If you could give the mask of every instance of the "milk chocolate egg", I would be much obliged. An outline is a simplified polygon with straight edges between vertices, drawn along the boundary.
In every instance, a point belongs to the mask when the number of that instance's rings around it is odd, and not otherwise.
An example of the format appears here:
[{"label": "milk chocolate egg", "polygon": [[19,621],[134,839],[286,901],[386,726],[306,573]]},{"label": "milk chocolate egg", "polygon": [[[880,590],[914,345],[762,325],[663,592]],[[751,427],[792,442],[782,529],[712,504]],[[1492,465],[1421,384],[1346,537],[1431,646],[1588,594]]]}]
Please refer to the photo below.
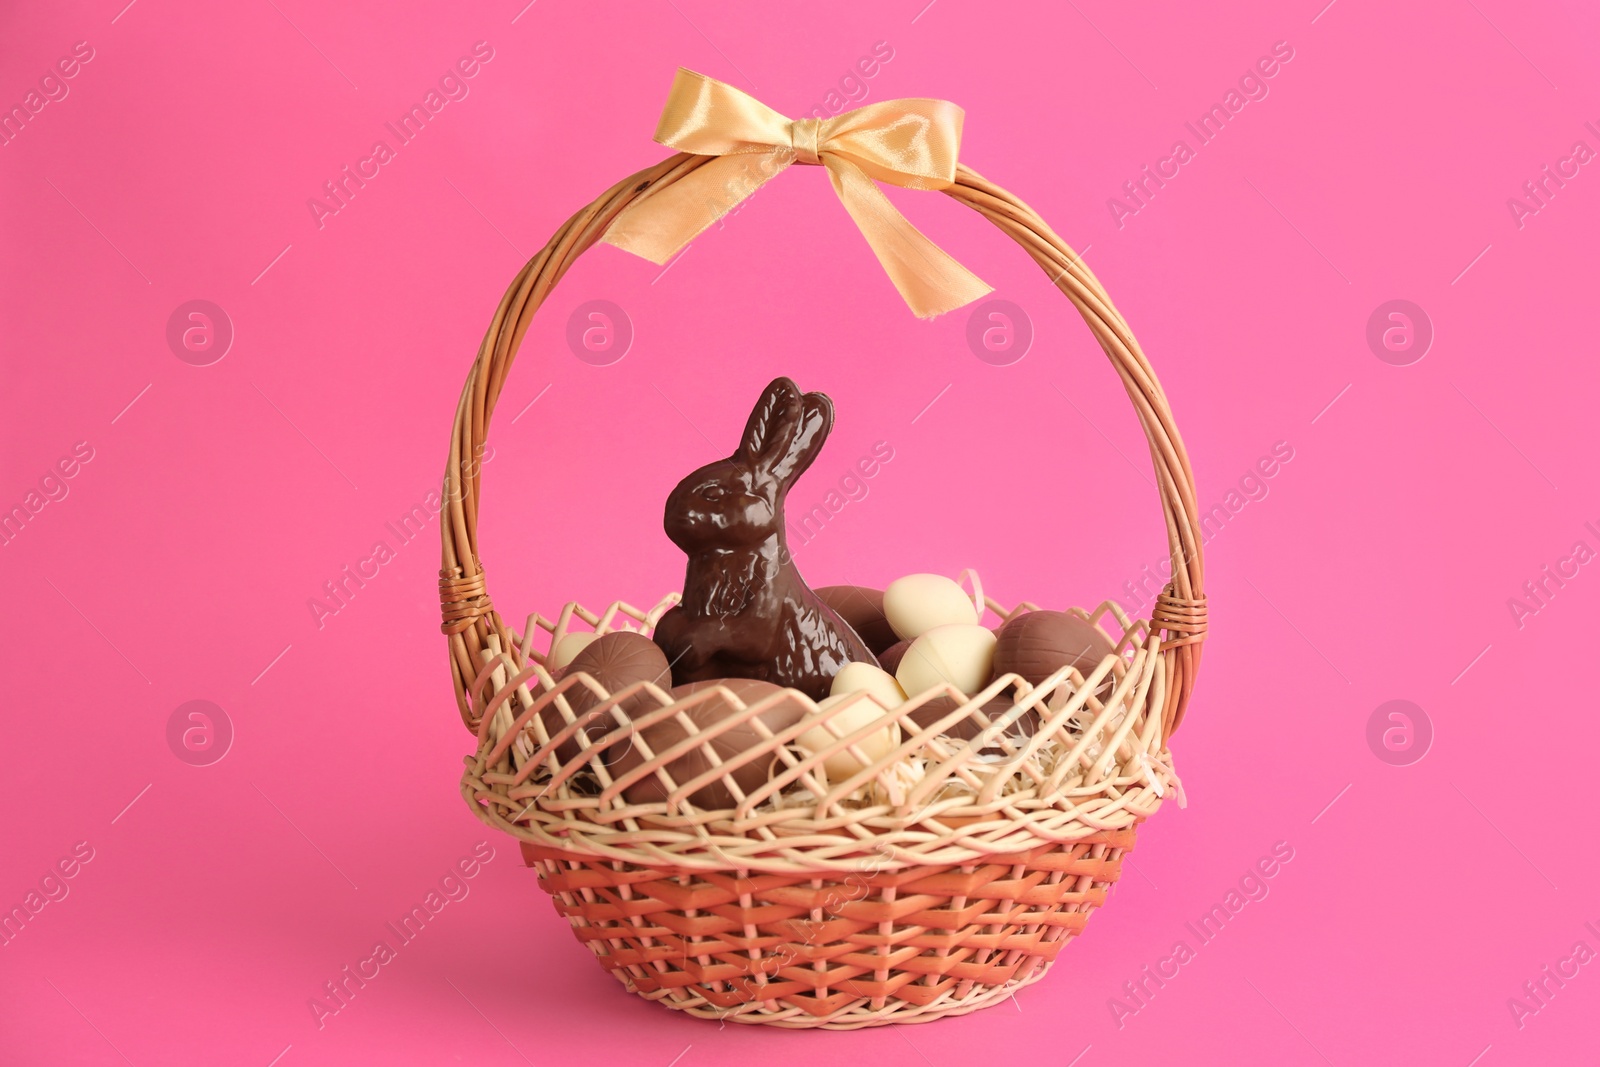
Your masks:
[{"label": "milk chocolate egg", "polygon": [[892,708],[905,700],[905,694],[894,676],[881,668],[858,662],[852,662],[845,665],[834,677],[831,684],[831,695],[838,695],[853,692],[867,692],[885,708]]},{"label": "milk chocolate egg", "polygon": [[1080,617],[1063,611],[1039,610],[1014,616],[999,629],[993,664],[995,674],[1016,673],[1035,686],[1062,667],[1073,666],[1087,677],[1105,657],[1113,653],[1113,645],[1099,629]]},{"label": "milk chocolate egg", "polygon": [[825,711],[843,704],[849,705],[802,733],[796,740],[796,746],[814,754],[825,751],[838,740],[882,719],[882,728],[869,734],[851,746],[860,750],[868,762],[864,763],[846,747],[826,757],[823,764],[829,779],[835,783],[845,780],[887,755],[901,743],[901,731],[898,722],[887,718],[887,710],[867,693],[856,692],[830,696],[818,704],[819,710]]},{"label": "milk chocolate egg", "polygon": [[552,672],[567,665],[585,648],[602,636],[594,632],[574,631],[563,635],[552,647],[545,664],[546,668]]},{"label": "milk chocolate egg", "polygon": [[880,654],[899,639],[887,620],[883,610],[884,592],[867,587],[839,585],[818,588],[813,591],[854,629],[858,635],[875,654]]},{"label": "milk chocolate egg", "polygon": [[916,695],[936,686],[949,684],[964,693],[971,694],[981,689],[989,682],[997,639],[995,633],[975,623],[943,625],[930,630],[912,642],[897,666],[896,676],[905,694]]},{"label": "milk chocolate egg", "polygon": [[912,574],[893,581],[884,592],[883,607],[886,618],[897,636],[902,639],[914,639],[936,627],[955,624],[978,624],[979,613],[972,599],[955,580],[936,574]]},{"label": "milk chocolate egg", "polygon": [[[948,696],[939,696],[912,710],[908,717],[920,727],[931,728],[966,702],[959,702]],[[964,740],[977,736],[983,728],[969,712],[967,716],[942,729],[941,733],[952,738]],[[1011,710],[1014,705],[1009,693],[1004,692],[982,705],[981,712],[993,723]],[[1036,710],[1028,709],[1007,730],[1008,735],[1020,733],[1029,736],[1037,731],[1039,720]]]},{"label": "milk chocolate egg", "polygon": [[891,674],[895,674],[902,659],[911,642],[906,640],[901,640],[878,654],[880,667],[885,671]]},{"label": "milk chocolate egg", "polygon": [[[679,786],[711,769],[714,763],[705,752],[708,747],[724,762],[764,742],[751,719],[709,739],[668,763],[665,770]],[[673,688],[672,695],[680,700],[706,689],[725,687],[746,707],[784,690],[773,683],[737,678],[694,682]],[[742,710],[720,692],[683,711],[699,730],[705,730]],[[653,753],[658,754],[688,738],[689,732],[675,716],[644,730],[642,737]],[[747,795],[767,782],[774,755],[765,754],[727,773]],[[689,801],[701,809],[728,809],[738,805],[733,793],[719,777],[690,794]],[[653,773],[623,789],[623,796],[629,803],[642,804],[664,802],[669,791],[658,775]],[[760,720],[774,733],[794,724],[805,714],[805,706],[797,700],[780,702],[759,715]],[[642,750],[636,745],[619,745],[608,753],[608,768],[614,779],[646,762]]]},{"label": "milk chocolate egg", "polygon": [[[670,668],[666,657],[650,638],[637,633],[620,631],[600,636],[578,652],[564,669],[562,677],[570,677],[582,672],[589,674],[612,695],[638,682],[652,682],[664,690],[671,686]],[[591,709],[602,703],[602,699],[579,681],[563,694],[575,716],[582,720]],[[583,723],[583,728],[592,744],[613,729],[617,722],[609,709],[603,714]],[[662,705],[646,692],[639,692],[619,704],[631,718]],[[541,711],[541,719],[551,737],[566,726],[565,719],[553,703]],[[575,736],[557,747],[557,757],[564,762],[579,754],[580,747]]]}]

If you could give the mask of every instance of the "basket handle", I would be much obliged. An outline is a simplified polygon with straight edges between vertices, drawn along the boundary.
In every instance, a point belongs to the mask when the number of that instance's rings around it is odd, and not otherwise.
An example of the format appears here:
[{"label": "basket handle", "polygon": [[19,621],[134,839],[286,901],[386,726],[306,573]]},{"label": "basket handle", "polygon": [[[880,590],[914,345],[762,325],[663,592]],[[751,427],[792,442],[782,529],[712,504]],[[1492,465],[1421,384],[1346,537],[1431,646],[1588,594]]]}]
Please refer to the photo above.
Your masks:
[{"label": "basket handle", "polygon": [[[478,509],[482,457],[490,419],[531,318],[578,257],[599,239],[624,207],[686,176],[715,157],[679,153],[624,180],[574,215],[516,275],[497,307],[461,395],[455,417],[444,483],[445,506],[439,588],[458,707],[467,728],[477,731],[469,692],[493,635],[503,650],[515,643],[488,596],[478,544]],[[1118,373],[1145,432],[1157,478],[1172,562],[1172,577],[1157,598],[1151,626],[1161,634],[1166,676],[1162,738],[1170,737],[1180,723],[1192,692],[1206,629],[1203,551],[1192,469],[1169,406],[1152,367],[1096,277],[1027,204],[962,165],[946,194],[980,213],[1020,244],[1076,307]]]}]

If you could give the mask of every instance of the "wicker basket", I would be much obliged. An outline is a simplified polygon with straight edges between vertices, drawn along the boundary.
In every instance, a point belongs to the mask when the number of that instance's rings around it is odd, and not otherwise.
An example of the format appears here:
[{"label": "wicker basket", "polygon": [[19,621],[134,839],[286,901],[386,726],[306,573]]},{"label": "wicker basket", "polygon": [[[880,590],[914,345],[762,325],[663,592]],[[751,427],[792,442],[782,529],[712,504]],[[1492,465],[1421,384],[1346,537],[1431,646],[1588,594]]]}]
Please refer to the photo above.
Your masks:
[{"label": "wicker basket", "polygon": [[[574,628],[650,630],[675,595],[646,611],[615,603],[601,614],[570,608],[554,621],[533,615],[518,635],[491,606],[478,547],[479,463],[492,413],[531,317],[566,271],[628,204],[691,173],[709,157],[680,153],[621,182],[571,218],[515,278],[499,304],[459,401],[446,476],[441,599],[459,712],[478,739],[460,788],[477,818],[519,839],[525,859],[578,937],[626,988],[650,1000],[702,1017],[794,1027],[846,1028],[929,1020],[981,1008],[1038,979],[1105,898],[1141,823],[1177,784],[1167,746],[1191,695],[1205,629],[1202,558],[1192,471],[1163,393],[1135,340],[1093,275],[1029,207],[962,166],[947,194],[982,214],[1019,243],[1076,306],[1118,371],[1150,441],[1174,567],[1150,621],[1132,620],[1110,603],[1082,616],[1101,627],[1116,649],[1087,676],[1069,667],[1032,688],[1010,675],[969,700],[953,691],[919,694],[891,715],[900,728],[900,746],[845,781],[828,780],[826,757],[853,745],[859,757],[874,723],[813,754],[792,743],[803,731],[849,712],[849,702],[820,711],[805,695],[786,689],[703,733],[691,736],[613,780],[605,763],[645,729],[718,692],[702,690],[680,701],[648,683],[610,695],[586,673],[552,680],[539,645]],[[674,781],[666,765],[719,730],[750,722],[764,741],[688,782]],[[717,778],[740,800],[734,809],[701,810],[687,798]],[[797,703],[806,717],[774,735],[756,717],[779,702]],[[621,791],[650,774],[666,785],[665,803],[629,804]],[[752,759],[771,768],[767,783],[746,796],[727,772]],[[915,724],[913,712],[943,695],[959,706],[926,729]],[[584,685],[605,701],[578,720],[564,695]],[[1009,686],[1017,709],[986,718],[983,705]],[[978,597],[998,619],[1035,605],[1008,608]],[[949,736],[960,719],[978,728],[967,741]],[[1038,717],[1032,736],[1014,729],[1023,714]],[[576,738],[579,753],[562,762],[556,749]],[[608,711],[621,727],[594,726]]]}]

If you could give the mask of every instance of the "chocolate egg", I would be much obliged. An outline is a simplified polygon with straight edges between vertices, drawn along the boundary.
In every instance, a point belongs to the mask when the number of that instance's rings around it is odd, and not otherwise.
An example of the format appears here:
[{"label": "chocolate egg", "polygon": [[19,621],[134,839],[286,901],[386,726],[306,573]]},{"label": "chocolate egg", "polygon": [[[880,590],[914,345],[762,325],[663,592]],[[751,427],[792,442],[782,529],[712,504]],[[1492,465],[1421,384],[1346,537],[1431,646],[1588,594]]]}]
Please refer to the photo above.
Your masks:
[{"label": "chocolate egg", "polygon": [[883,607],[886,618],[897,636],[902,639],[914,639],[936,627],[955,624],[978,624],[979,613],[972,599],[956,581],[942,575],[932,574],[912,574],[893,581],[884,592]]},{"label": "chocolate egg", "polygon": [[906,640],[901,640],[878,653],[880,667],[885,671],[891,674],[895,674],[902,659],[911,642]]},{"label": "chocolate egg", "polygon": [[[578,652],[562,671],[562,677],[571,677],[581,672],[589,674],[612,695],[638,682],[653,682],[664,690],[671,686],[670,668],[666,657],[650,638],[638,633],[619,631],[600,636]],[[563,694],[574,715],[580,720],[604,700],[579,681]],[[592,743],[613,729],[616,722],[609,708],[604,714],[583,723],[583,729]],[[631,718],[662,705],[646,692],[640,692],[619,703]],[[545,728],[552,737],[568,724],[553,702],[540,713]],[[579,755],[580,747],[575,735],[557,748],[558,759],[565,762]]]},{"label": "chocolate egg", "polygon": [[[758,702],[784,690],[780,686],[759,680],[736,678],[695,682],[672,688],[672,695],[680,700],[706,689],[725,687],[740,703],[735,703],[719,692],[682,711],[702,731]],[[725,762],[764,742],[751,719],[710,738],[667,764],[666,771],[679,786],[708,771],[714,764],[705,751],[709,748]],[[642,731],[643,740],[657,755],[688,738],[689,732],[675,715]],[[765,754],[728,772],[746,795],[767,782],[774,755]],[[733,808],[738,804],[734,794],[720,778],[697,789],[688,798],[697,807],[709,810]],[[669,792],[659,775],[653,773],[623,789],[624,799],[633,804],[664,802]],[[778,703],[757,717],[774,733],[794,724],[805,714],[805,705],[798,700]],[[607,752],[608,769],[614,779],[647,762],[639,746],[620,744]]]},{"label": "chocolate egg", "polygon": [[884,591],[859,586],[838,585],[818,588],[813,591],[848,624],[875,654],[880,654],[899,639],[883,613]]},{"label": "chocolate egg", "polygon": [[839,740],[881,719],[885,720],[881,729],[868,734],[854,745],[867,758],[866,764],[846,747],[827,756],[822,764],[829,779],[836,783],[845,780],[884,757],[901,743],[901,730],[897,721],[887,720],[887,711],[870,693],[856,692],[832,695],[818,704],[819,710],[827,710],[842,704],[850,704],[802,733],[795,742],[798,747],[814,754],[825,751]]},{"label": "chocolate egg", "polygon": [[997,638],[994,632],[974,623],[943,625],[930,630],[912,642],[899,662],[896,677],[907,696],[914,696],[939,685],[948,684],[967,694],[977,692],[989,682]]},{"label": "chocolate egg", "polygon": [[546,668],[553,672],[568,665],[581,651],[600,637],[597,633],[581,631],[565,633],[560,639],[553,644],[545,664]]},{"label": "chocolate egg", "polygon": [[[940,695],[908,713],[910,720],[925,729],[934,727],[939,721],[967,702]],[[976,736],[984,729],[968,712],[968,716],[942,729],[941,734],[964,741]],[[1010,711],[1014,705],[1009,693],[1004,692],[982,705],[980,710],[992,723]],[[1020,733],[1029,736],[1036,732],[1040,721],[1037,711],[1029,709],[1006,731],[1010,734]]]},{"label": "chocolate egg", "polygon": [[995,676],[1015,672],[1034,686],[1065,666],[1075,667],[1087,677],[1114,648],[1108,638],[1097,628],[1079,616],[1060,611],[1040,610],[1014,616],[999,629],[993,664]]}]

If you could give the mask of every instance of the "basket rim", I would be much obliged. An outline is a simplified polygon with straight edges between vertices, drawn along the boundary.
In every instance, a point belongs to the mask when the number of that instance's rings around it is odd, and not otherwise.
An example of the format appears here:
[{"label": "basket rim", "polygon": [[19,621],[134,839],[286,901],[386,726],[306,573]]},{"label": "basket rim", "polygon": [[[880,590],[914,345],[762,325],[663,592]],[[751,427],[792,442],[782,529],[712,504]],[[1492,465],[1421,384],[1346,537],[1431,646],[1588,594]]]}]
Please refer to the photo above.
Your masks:
[{"label": "basket rim", "polygon": [[[861,855],[893,856],[892,866],[961,862],[1129,827],[1154,814],[1168,789],[1182,793],[1156,717],[1165,686],[1165,658],[1146,621],[1130,618],[1113,603],[1072,611],[1091,621],[1114,647],[1087,675],[1067,666],[1035,686],[1008,674],[971,697],[944,686],[918,694],[874,721],[893,720],[900,744],[848,779],[830,783],[820,768],[827,754],[785,756],[783,750],[814,724],[847,711],[850,700],[823,709],[799,690],[779,689],[747,704],[728,688],[712,685],[678,698],[649,682],[610,692],[583,671],[554,680],[532,643],[534,632],[548,632],[553,645],[577,617],[608,633],[654,615],[618,601],[600,615],[569,603],[553,621],[534,614],[521,644],[486,660],[469,690],[479,746],[466,760],[461,789],[477,818],[526,842],[599,859],[722,869],[737,865],[759,870],[832,869]],[[721,693],[736,710],[612,781],[607,753],[655,724],[670,720]],[[672,760],[725,730],[750,721],[787,701],[803,715],[779,731],[760,726],[761,744],[682,783],[672,776]],[[763,758],[786,763],[731,808],[700,808],[693,794],[739,764]],[[944,730],[983,711],[986,701],[1015,687],[1012,711],[969,738],[948,737]],[[659,772],[674,786],[664,802],[630,803],[621,791]],[[580,683],[597,695],[581,719],[563,707],[554,733],[543,716]],[[910,756],[926,761],[900,800],[877,789]],[[923,704],[943,696],[955,698],[954,708],[933,724],[913,718]],[[601,735],[577,737],[580,727],[614,712],[620,716]],[[1025,600],[1008,611],[990,598],[985,605],[1002,619],[1037,606]],[[1014,736],[1009,726],[1030,713],[1037,716],[1033,731]],[[1114,617],[1123,631],[1115,641],[1098,620]],[[582,746],[564,758],[559,751],[569,741]],[[642,700],[645,705],[625,710],[621,702]],[[529,750],[514,747],[532,734]],[[520,687],[539,685],[538,698]],[[523,659],[533,665],[510,674]]]}]

